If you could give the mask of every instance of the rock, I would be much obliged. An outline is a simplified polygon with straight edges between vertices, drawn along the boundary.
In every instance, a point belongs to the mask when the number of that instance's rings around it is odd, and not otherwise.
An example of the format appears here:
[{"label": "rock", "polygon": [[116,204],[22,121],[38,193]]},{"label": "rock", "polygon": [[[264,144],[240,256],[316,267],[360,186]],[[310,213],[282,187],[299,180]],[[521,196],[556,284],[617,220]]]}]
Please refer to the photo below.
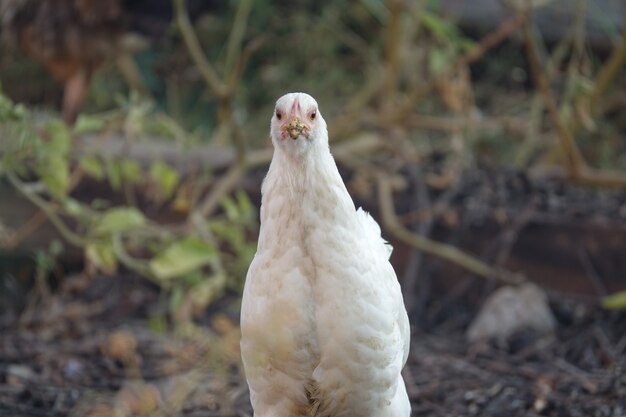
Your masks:
[{"label": "rock", "polygon": [[483,342],[493,340],[499,343],[506,343],[512,335],[523,330],[528,330],[537,335],[545,335],[553,332],[556,324],[555,319],[548,305],[547,297],[544,291],[536,285],[531,283],[527,283],[517,287],[506,286],[497,290],[488,297],[477,316],[469,327],[466,336],[471,343]]},{"label": "rock", "polygon": [[6,371],[6,380],[9,385],[21,385],[26,382],[33,379],[36,375],[32,368],[28,366],[19,364],[12,364],[7,366]]}]

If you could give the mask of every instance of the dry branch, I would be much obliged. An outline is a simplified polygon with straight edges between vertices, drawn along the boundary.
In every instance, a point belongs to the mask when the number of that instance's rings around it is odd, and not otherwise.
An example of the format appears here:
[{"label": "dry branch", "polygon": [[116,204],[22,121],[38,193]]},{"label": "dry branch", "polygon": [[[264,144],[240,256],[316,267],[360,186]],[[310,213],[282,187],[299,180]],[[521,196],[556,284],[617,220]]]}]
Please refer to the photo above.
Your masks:
[{"label": "dry branch", "polygon": [[23,183],[19,178],[10,171],[5,172],[5,174],[12,186],[16,189],[30,202],[44,212],[48,219],[68,243],[78,247],[85,247],[85,240],[80,236],[75,233],[64,222],[53,206],[28,188],[27,184]]},{"label": "dry branch", "polygon": [[574,139],[573,135],[561,119],[557,101],[548,83],[548,78],[541,64],[535,40],[529,24],[524,26],[524,36],[528,58],[532,75],[546,106],[550,119],[556,130],[560,145],[566,160],[566,166],[569,177],[573,180],[582,184],[616,187],[621,187],[626,186],[626,176],[620,173],[597,170],[589,167],[585,161]]},{"label": "dry branch", "polygon": [[202,50],[202,47],[193,29],[193,26],[186,11],[185,4],[185,0],[173,0],[176,21],[179,29],[191,56],[204,79],[207,85],[217,97],[226,97],[229,93],[227,87],[220,78],[217,72]]},{"label": "dry branch", "polygon": [[382,221],[386,229],[396,238],[406,244],[416,249],[435,256],[439,258],[457,265],[483,278],[491,279],[495,279],[508,284],[520,284],[526,280],[523,276],[506,271],[493,268],[480,260],[467,254],[456,247],[433,241],[413,233],[404,227],[399,220],[396,214],[393,202],[392,186],[389,180],[382,176],[378,176],[378,188],[379,208],[381,212]]},{"label": "dry branch", "polygon": [[542,68],[530,25],[526,25],[524,29],[524,33],[528,58],[531,71],[534,80],[543,98],[552,122],[557,130],[558,137],[560,141],[560,145],[566,158],[569,176],[578,177],[586,164],[571,134],[561,120],[557,102],[548,84],[548,80],[546,75]]},{"label": "dry branch", "polygon": [[612,82],[620,72],[620,71],[626,64],[626,7],[624,7],[623,25],[621,42],[608,61],[602,68],[596,77],[593,90],[590,99],[592,105],[592,109],[597,109],[601,96],[605,93]]},{"label": "dry branch", "polygon": [[[240,2],[229,38],[223,79],[219,76],[204,53],[190,22],[183,0],[174,0],[176,18],[188,50],[196,65],[203,75],[207,85],[217,97],[219,105],[217,132],[225,132],[230,135],[236,154],[236,160],[227,173],[219,179],[218,183],[204,199],[194,213],[206,217],[210,216],[218,206],[223,197],[231,192],[245,173],[247,168],[245,140],[241,128],[235,118],[234,111],[232,106],[234,94],[244,65],[252,51],[259,46],[259,42],[252,44],[252,47],[242,52],[241,46],[245,32],[246,24],[252,5],[252,0],[245,0]],[[229,78],[227,84],[222,80]]]},{"label": "dry branch", "polygon": [[480,59],[489,51],[504,41],[527,22],[528,18],[527,14],[518,14],[512,18],[503,22],[497,29],[486,36],[477,44],[477,46],[463,55],[453,64],[449,70],[445,71],[434,80],[416,87],[390,114],[385,115],[384,120],[386,124],[392,124],[404,119],[410,115],[418,102],[431,93],[439,81],[444,79],[457,70],[473,63]]}]

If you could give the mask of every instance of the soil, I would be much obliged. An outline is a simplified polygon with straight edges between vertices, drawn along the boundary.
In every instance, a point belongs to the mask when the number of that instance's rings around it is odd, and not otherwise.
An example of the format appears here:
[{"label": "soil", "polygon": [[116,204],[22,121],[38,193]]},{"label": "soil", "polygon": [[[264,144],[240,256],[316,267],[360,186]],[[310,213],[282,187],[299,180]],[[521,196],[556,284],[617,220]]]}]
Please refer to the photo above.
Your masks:
[{"label": "soil", "polygon": [[[165,306],[157,288],[136,277],[120,275],[115,277],[70,278],[50,296],[28,307],[17,322],[6,313],[0,329],[0,415],[9,417],[149,415],[188,416],[252,416],[248,395],[239,362],[236,298],[228,296],[198,318],[198,326],[175,325],[164,316]],[[414,416],[626,416],[626,312],[606,312],[595,306],[569,298],[550,303],[558,322],[556,334],[540,337],[528,332],[517,334],[506,343],[468,346],[464,336],[468,316],[462,308],[451,308],[438,316],[437,324],[427,331],[414,328],[411,353],[405,373]],[[426,311],[438,308],[433,302]]]},{"label": "soil", "polygon": [[[503,341],[469,345],[464,334],[485,299],[499,284],[472,276],[429,256],[419,259],[419,253],[396,243],[392,260],[405,291],[405,301],[410,308],[413,338],[405,375],[414,416],[577,416],[626,417],[626,311],[604,311],[599,305],[602,295],[626,289],[623,243],[626,239],[625,217],[626,193],[575,188],[558,179],[535,181],[519,173],[483,168],[443,182],[446,174],[432,162],[421,171],[405,172],[409,186],[396,196],[396,208],[404,224],[421,233],[476,254],[489,263],[518,272],[547,291],[556,323],[555,332],[541,335],[524,330]],[[0,416],[59,416],[253,416],[239,359],[238,296],[230,293],[194,317],[194,324],[178,320],[158,287],[132,274],[90,277],[65,272],[46,293],[40,285],[30,289],[26,296],[3,278],[0,296]],[[345,178],[358,203],[368,201],[367,191],[360,196],[350,175]]]}]

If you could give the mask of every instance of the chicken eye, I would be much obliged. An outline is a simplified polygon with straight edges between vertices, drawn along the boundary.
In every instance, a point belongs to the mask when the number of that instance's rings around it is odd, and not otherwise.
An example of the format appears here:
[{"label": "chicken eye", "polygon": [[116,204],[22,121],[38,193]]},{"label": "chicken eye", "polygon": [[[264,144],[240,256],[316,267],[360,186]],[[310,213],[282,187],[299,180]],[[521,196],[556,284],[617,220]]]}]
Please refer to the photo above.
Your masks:
[{"label": "chicken eye", "polygon": [[313,111],[310,115],[309,117],[312,122],[316,117],[316,111]]},{"label": "chicken eye", "polygon": [[280,111],[276,110],[276,118],[279,120],[283,119],[282,118],[282,113]]}]

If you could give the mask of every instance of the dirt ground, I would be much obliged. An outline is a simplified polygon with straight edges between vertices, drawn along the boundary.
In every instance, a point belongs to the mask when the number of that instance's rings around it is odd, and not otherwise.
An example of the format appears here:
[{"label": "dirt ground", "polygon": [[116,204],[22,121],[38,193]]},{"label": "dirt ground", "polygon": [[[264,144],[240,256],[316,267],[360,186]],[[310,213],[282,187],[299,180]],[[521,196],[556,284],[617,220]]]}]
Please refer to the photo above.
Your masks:
[{"label": "dirt ground", "polygon": [[[598,306],[602,295],[624,289],[625,260],[622,255],[625,230],[623,220],[626,195],[622,192],[606,194],[564,186],[561,181],[535,181],[513,172],[493,172],[487,169],[464,175],[458,185],[443,190],[434,184],[438,169],[431,165],[421,173],[406,174],[412,182],[404,195],[396,195],[398,209],[404,222],[422,233],[480,255],[491,264],[523,272],[547,291],[551,310],[557,323],[555,333],[542,336],[523,330],[504,342],[470,346],[464,334],[486,297],[497,287],[496,283],[479,279],[428,256],[416,261],[416,252],[394,242],[393,262],[405,291],[405,302],[410,306],[413,338],[405,377],[415,416],[541,416],[626,417],[626,311],[607,311]],[[91,277],[65,272],[48,294],[10,292],[6,285],[2,286],[0,317],[0,417],[87,416],[92,417],[127,416],[252,416],[248,393],[239,360],[238,295],[228,294],[195,317],[195,324],[180,324],[170,312],[167,299],[154,284],[130,274]],[[355,196],[353,179],[346,176],[347,184]],[[431,184],[419,193],[419,183]],[[417,196],[421,206],[415,206],[412,196]]]},{"label": "dirt ground", "polygon": [[[163,319],[164,305],[157,288],[134,276],[95,277],[87,281],[79,277],[68,279],[52,296],[29,307],[17,323],[6,314],[0,328],[0,416],[41,416],[252,416],[239,361],[236,301],[227,297],[202,317],[197,327],[174,326]],[[559,324],[554,336],[536,337],[530,334],[518,334],[505,345],[468,346],[464,338],[467,315],[457,308],[441,315],[436,326],[427,331],[414,329],[411,353],[405,373],[414,416],[626,416],[626,312],[605,312],[587,303],[564,299],[550,304]]]}]

